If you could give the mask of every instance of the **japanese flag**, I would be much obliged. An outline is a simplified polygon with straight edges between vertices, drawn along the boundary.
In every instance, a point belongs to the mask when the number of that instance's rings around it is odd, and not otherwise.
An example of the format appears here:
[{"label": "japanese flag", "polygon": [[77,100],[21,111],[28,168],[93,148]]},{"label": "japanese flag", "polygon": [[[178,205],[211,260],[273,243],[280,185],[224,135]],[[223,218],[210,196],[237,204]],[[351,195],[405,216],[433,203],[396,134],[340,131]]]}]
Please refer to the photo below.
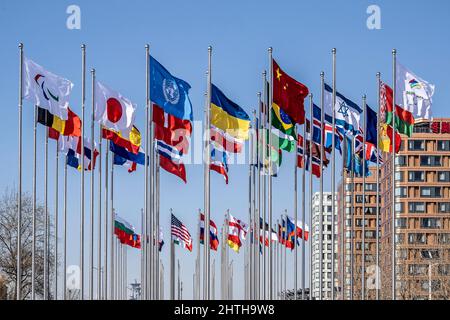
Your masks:
[{"label": "japanese flag", "polygon": [[136,107],[130,100],[122,96],[119,92],[112,90],[96,80],[95,87],[95,109],[94,113],[95,120],[108,129],[112,129],[118,131],[128,129],[134,124],[135,111]]}]

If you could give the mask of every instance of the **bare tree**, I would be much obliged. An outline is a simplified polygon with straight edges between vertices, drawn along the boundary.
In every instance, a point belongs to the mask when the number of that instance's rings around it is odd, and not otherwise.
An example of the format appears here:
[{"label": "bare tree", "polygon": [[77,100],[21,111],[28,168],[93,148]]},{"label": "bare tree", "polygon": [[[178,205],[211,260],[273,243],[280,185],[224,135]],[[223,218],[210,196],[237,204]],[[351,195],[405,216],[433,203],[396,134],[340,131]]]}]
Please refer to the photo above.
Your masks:
[{"label": "bare tree", "polygon": [[[16,262],[17,252],[17,191],[6,189],[0,199],[0,276],[2,277],[7,290],[7,299],[13,299],[16,295],[16,290],[17,268]],[[22,292],[21,296],[26,299],[31,297],[32,255],[33,238],[32,227],[33,220],[32,213],[32,197],[25,192],[22,196],[22,223],[21,227],[22,247],[22,263],[21,288]],[[45,211],[42,204],[37,204],[36,211],[36,234],[35,279],[35,291],[37,297],[43,297],[44,279],[44,249]],[[51,272],[55,263],[54,258],[54,242],[48,241],[49,257],[48,261],[49,279],[49,283],[53,276]],[[53,239],[51,218],[49,216],[49,239]],[[51,286],[49,286],[49,298],[51,295]]]}]

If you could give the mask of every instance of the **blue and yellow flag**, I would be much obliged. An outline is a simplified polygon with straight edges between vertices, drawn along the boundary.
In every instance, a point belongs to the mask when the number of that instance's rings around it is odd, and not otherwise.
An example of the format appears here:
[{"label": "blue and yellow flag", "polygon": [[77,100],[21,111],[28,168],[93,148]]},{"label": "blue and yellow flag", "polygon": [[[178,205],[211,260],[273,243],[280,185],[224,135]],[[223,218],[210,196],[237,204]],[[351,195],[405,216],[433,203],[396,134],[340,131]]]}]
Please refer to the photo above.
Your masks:
[{"label": "blue and yellow flag", "polygon": [[211,125],[223,130],[237,139],[241,139],[248,140],[248,133],[250,125],[250,119],[247,113],[238,105],[226,97],[221,90],[219,90],[216,86],[212,84],[211,95]]}]

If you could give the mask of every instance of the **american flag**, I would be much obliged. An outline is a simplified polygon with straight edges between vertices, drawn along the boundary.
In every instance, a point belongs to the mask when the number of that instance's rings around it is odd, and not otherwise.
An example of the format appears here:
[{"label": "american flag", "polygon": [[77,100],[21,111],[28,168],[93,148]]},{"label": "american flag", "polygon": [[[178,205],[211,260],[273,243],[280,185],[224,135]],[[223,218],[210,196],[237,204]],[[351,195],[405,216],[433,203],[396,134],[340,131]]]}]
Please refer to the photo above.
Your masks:
[{"label": "american flag", "polygon": [[171,217],[171,233],[172,239],[175,243],[180,244],[181,244],[190,251],[192,251],[192,239],[190,234],[188,230],[185,225],[172,214]]}]

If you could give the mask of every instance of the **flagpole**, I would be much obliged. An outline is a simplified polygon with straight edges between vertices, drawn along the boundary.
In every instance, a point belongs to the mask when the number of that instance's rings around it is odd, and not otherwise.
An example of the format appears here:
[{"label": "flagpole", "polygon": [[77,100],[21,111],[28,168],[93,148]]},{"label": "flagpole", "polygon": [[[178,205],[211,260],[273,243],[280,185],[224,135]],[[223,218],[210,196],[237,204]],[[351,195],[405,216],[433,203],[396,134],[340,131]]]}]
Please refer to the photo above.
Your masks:
[{"label": "flagpole", "polygon": [[[175,300],[175,247],[174,242],[171,235],[170,246],[170,300]],[[173,213],[172,207],[170,210],[171,217]]]},{"label": "flagpole", "polygon": [[201,260],[200,241],[200,225],[201,209],[198,210],[199,215],[198,232],[197,250],[196,269],[196,295],[195,299],[200,300],[200,295],[201,297],[200,290],[200,266]]},{"label": "flagpole", "polygon": [[95,155],[94,157],[95,146],[94,126],[95,118],[94,120],[95,97],[95,69],[91,69],[92,89],[92,95],[91,134],[91,160],[90,165],[91,169],[90,180],[90,248],[89,257],[90,261],[89,276],[89,299],[93,301],[94,291],[94,177],[95,173],[94,166],[95,160],[94,162]]},{"label": "flagpole", "polygon": [[66,288],[67,286],[67,154],[64,159],[64,194],[63,217],[63,268],[64,266],[63,273],[63,300],[67,300]]},{"label": "flagpole", "polygon": [[147,70],[147,79],[146,94],[147,98],[146,102],[148,119],[147,124],[149,132],[146,138],[150,162],[147,164],[149,165],[148,172],[149,177],[148,180],[148,186],[146,198],[147,204],[147,233],[148,239],[147,262],[147,271],[146,269],[147,276],[146,291],[147,295],[147,299],[153,299],[154,295],[153,284],[153,277],[154,269],[153,271],[154,247],[154,204],[154,162],[155,158],[153,144],[153,107],[151,102],[150,89],[151,84],[150,81],[150,49],[148,44],[146,48],[147,56],[147,62],[146,66]]},{"label": "flagpole", "polygon": [[141,281],[141,287],[142,293],[141,297],[144,301],[148,298],[147,294],[148,276],[148,210],[149,201],[148,196],[148,191],[149,183],[148,179],[149,173],[149,139],[150,141],[149,124],[150,121],[149,116],[149,95],[150,75],[150,62],[149,44],[146,44],[145,47],[146,69],[146,104],[145,111],[146,115],[145,136],[145,144],[144,151],[145,155],[144,164],[144,203],[143,234],[144,240],[142,248],[142,252],[144,261],[143,266],[143,278]]},{"label": "flagpole", "polygon": [[[305,286],[306,278],[305,280],[306,268],[306,242],[305,238],[306,230],[306,176],[306,165],[303,166],[302,181],[302,276],[302,300],[305,300]],[[310,133],[309,142],[310,164],[310,170],[312,173],[312,151],[313,129],[313,95],[312,93],[309,94],[310,110]],[[303,150],[306,151],[306,122],[305,120],[304,129]],[[297,234],[297,218],[295,224],[295,234]],[[297,248],[297,237],[295,240],[295,248]],[[322,166],[320,169],[322,177]],[[321,159],[323,156],[321,153]]]},{"label": "flagpole", "polygon": [[44,172],[44,269],[44,300],[49,300],[49,292],[48,294],[49,287],[48,282],[49,284],[49,248],[48,241],[49,243],[48,228],[48,219],[49,221],[48,212],[48,147],[49,129],[50,128],[46,127],[45,145]]},{"label": "flagpole", "polygon": [[36,232],[36,228],[37,222],[36,224],[37,194],[37,180],[36,176],[37,172],[37,120],[38,115],[37,114],[37,107],[35,104],[34,109],[34,116],[33,139],[33,187],[32,219],[32,260],[31,283],[31,296],[32,294],[31,300],[35,300],[36,289],[35,287],[36,279],[35,281],[36,265],[36,243],[37,239]]},{"label": "flagpole", "polygon": [[[298,157],[296,151],[294,162],[294,216],[295,224],[297,224],[298,218],[298,168],[297,170],[298,164]],[[297,240],[298,236],[297,234],[297,230],[295,230],[294,235],[294,300],[298,300],[298,274],[297,276],[298,268],[298,251]],[[298,125],[294,124],[294,132],[296,132],[296,126]],[[287,220],[286,222],[286,234],[287,232]],[[305,165],[303,165],[304,170]],[[304,192],[304,189],[301,191]],[[303,299],[303,292],[302,297]],[[305,125],[306,128],[306,122]]]},{"label": "flagpole", "polygon": [[[272,52],[273,50],[271,46],[268,50],[269,55],[270,71],[270,77],[269,100],[269,104],[267,110],[269,121],[269,158],[269,166],[268,189],[268,199],[269,203],[268,207],[269,211],[268,212],[269,228],[272,228],[272,165],[271,157],[272,149],[272,135],[271,131],[272,121],[271,110],[273,102],[273,63]],[[269,279],[269,300],[273,300],[273,271],[272,250],[269,250],[269,263],[268,267]],[[269,247],[272,247],[272,233],[269,229]]]},{"label": "flagpole", "polygon": [[[257,180],[256,176],[259,172],[256,167],[258,157],[257,152],[258,145],[256,137],[258,128],[257,125],[256,110],[253,110],[253,117],[254,129],[252,133],[252,145],[253,143],[252,152],[252,187],[253,197],[252,201],[253,207],[253,211],[252,218],[253,226],[256,226],[257,198]],[[256,257],[257,249],[256,242],[250,243],[251,251],[250,260],[249,273],[251,273],[254,269],[253,274],[248,274],[251,276],[249,278],[251,282],[251,290],[252,294],[251,299],[256,300],[256,279],[255,275],[256,267],[255,269],[257,256]],[[256,228],[253,228],[253,237],[256,232]]]},{"label": "flagpole", "polygon": [[[380,215],[379,204],[380,191],[379,174],[380,166],[379,159],[381,151],[379,147],[379,134],[377,134],[377,151],[376,174],[376,192],[377,190],[376,197],[376,232],[376,300],[380,300],[380,283],[379,274],[380,276],[379,267],[379,242],[380,238],[379,229],[379,213]],[[377,71],[376,77],[377,75],[377,84],[378,88],[377,89],[378,93],[377,100],[378,104],[377,121],[377,131],[380,127],[380,112],[381,112],[380,108],[381,102],[380,98],[381,78],[381,73]]]},{"label": "flagpole", "polygon": [[261,199],[262,201],[261,192],[261,171],[260,146],[259,139],[261,138],[262,130],[261,121],[262,103],[261,96],[261,92],[258,92],[257,96],[258,98],[258,116],[257,120],[258,124],[257,131],[256,149],[257,165],[257,175],[258,193],[257,210],[255,211],[254,226],[254,244],[255,264],[254,268],[255,290],[255,300],[261,299],[260,292],[260,254],[259,250],[260,226],[259,226],[261,211]]},{"label": "flagpole", "polygon": [[143,300],[142,294],[144,279],[145,270],[144,269],[145,261],[144,252],[144,248],[146,244],[146,239],[144,235],[144,226],[145,228],[144,219],[144,211],[142,207],[141,209],[141,240],[140,265],[140,270],[141,296],[141,300]]},{"label": "flagpole", "polygon": [[[251,134],[252,126],[250,123],[249,149],[249,159],[248,182],[248,209],[249,217],[248,217],[250,227],[252,224],[252,159],[253,153],[252,132]],[[252,253],[251,248],[251,243],[249,243],[249,244],[245,246],[246,250],[245,254],[244,265],[244,267],[246,263],[245,259],[246,261],[251,263],[251,257]],[[244,273],[245,277],[245,286],[247,291],[247,282],[250,282],[249,289],[251,286],[251,281],[249,281],[250,277],[249,278],[245,271]],[[247,299],[251,298],[252,293],[251,289],[249,290],[249,296],[245,298]]]},{"label": "flagpole", "polygon": [[98,176],[99,174],[98,183],[98,249],[97,247],[98,253],[98,259],[97,282],[97,298],[98,300],[102,299],[101,295],[102,287],[102,275],[101,270],[102,262],[101,264],[102,258],[102,143],[101,124],[99,127],[99,143]]},{"label": "flagpole", "polygon": [[211,92],[211,77],[212,47],[208,46],[208,62],[207,85],[207,93],[205,138],[206,145],[205,148],[205,162],[204,166],[205,174],[205,189],[204,202],[205,210],[204,208],[205,220],[204,245],[204,297],[205,301],[210,299],[210,233],[206,231],[207,225],[209,228],[210,220],[210,152],[210,114]]},{"label": "flagpole", "polygon": [[[281,244],[280,245],[280,246],[284,252],[284,300],[287,300],[287,248],[286,246],[282,247]],[[286,211],[286,222],[287,220],[287,209]],[[279,242],[278,240],[278,243],[281,243]]]},{"label": "flagpole", "polygon": [[345,258],[347,251],[345,248],[345,244],[346,242],[345,237],[345,233],[346,209],[346,185],[345,162],[345,158],[347,154],[347,140],[345,137],[343,141],[342,162],[342,196],[341,201],[342,205],[341,226],[341,239],[340,237],[341,245],[340,244],[341,252],[341,300],[345,300],[345,280],[346,268],[345,270],[346,260]]},{"label": "flagpole", "polygon": [[156,207],[155,213],[156,217],[155,225],[156,224],[154,249],[155,255],[155,299],[159,300],[159,289],[158,291],[159,283],[159,255],[160,257],[159,250],[159,240],[160,218],[160,175],[159,156],[155,156],[155,165],[156,175],[155,179],[156,189],[156,197],[155,201]]},{"label": "flagpole", "polygon": [[111,158],[111,176],[110,193],[111,211],[110,216],[111,214],[111,227],[110,231],[111,253],[110,263],[111,261],[110,282],[110,292],[111,300],[116,300],[116,295],[115,272],[116,274],[115,265],[115,240],[114,236],[115,226],[115,221],[114,198],[114,166],[113,155]]},{"label": "flagpole", "polygon": [[[335,216],[336,208],[335,204],[336,200],[335,191],[335,140],[333,136],[332,143],[332,200],[331,233],[332,231],[331,238],[331,261],[332,259],[331,266],[331,300],[334,300],[335,296]],[[332,48],[333,62],[333,88],[332,99],[333,107],[332,105],[333,115],[333,135],[335,130],[336,124],[335,110],[336,98],[336,48]]]},{"label": "flagpole", "polygon": [[[320,176],[320,182],[319,205],[319,300],[322,300],[322,294],[323,262],[323,203],[323,173]],[[324,121],[324,72],[321,72],[320,76],[321,78],[321,116],[322,128]],[[334,128],[333,126],[332,133],[332,140],[334,144],[335,135]],[[323,157],[321,157],[320,162],[320,167],[323,168]],[[322,143],[321,149],[321,153],[324,154],[324,143]]]},{"label": "flagpole", "polygon": [[[312,289],[313,267],[313,248],[312,241],[313,237],[312,218],[313,212],[312,208],[313,202],[313,177],[312,170],[309,170],[309,190],[310,188],[309,197],[310,195],[309,204],[310,202],[309,209],[309,218],[310,234],[309,251],[310,249],[309,256],[309,300],[312,300]],[[324,133],[323,120],[321,123],[321,158],[325,156],[323,152],[324,136],[323,131]],[[321,168],[321,178],[323,175],[323,168]],[[305,150],[304,153],[305,155]],[[306,234],[306,229],[305,232]]]},{"label": "flagpole", "polygon": [[396,168],[395,164],[396,158],[396,140],[395,136],[396,110],[396,72],[397,74],[396,65],[396,56],[397,52],[394,48],[392,52],[393,66],[393,106],[392,111],[393,115],[392,128],[392,185],[392,200],[391,207],[392,211],[391,218],[391,239],[392,249],[391,247],[392,255],[391,257],[392,259],[391,263],[392,267],[392,300],[396,300],[396,242],[395,238],[396,232],[396,228],[395,224],[396,220],[395,199],[395,172]]},{"label": "flagpole", "polygon": [[58,181],[59,175],[58,177],[59,165],[59,152],[57,143],[56,142],[55,159],[55,219],[54,226],[55,232],[54,236],[55,240],[54,267],[54,272],[55,282],[54,286],[55,294],[54,299],[58,301],[58,216],[59,212],[58,207],[58,188]]},{"label": "flagpole", "polygon": [[85,182],[84,167],[84,158],[85,154],[84,149],[85,125],[85,99],[86,77],[86,45],[82,43],[81,47],[82,53],[82,71],[81,98],[82,120],[81,147],[81,188],[80,192],[81,196],[80,207],[80,299],[84,301],[84,231],[85,213],[84,211],[85,207],[84,186]]},{"label": "flagpole", "polygon": [[355,209],[354,204],[355,198],[354,200],[355,192],[355,183],[354,179],[355,175],[354,169],[355,165],[354,160],[355,162],[354,152],[355,154],[355,138],[352,134],[351,157],[351,170],[350,168],[351,176],[351,186],[352,184],[351,193],[351,217],[350,222],[351,220],[350,230],[351,240],[350,245],[351,259],[350,257],[351,264],[350,268],[351,272],[350,285],[350,300],[354,300],[354,225]]},{"label": "flagpole", "polygon": [[[108,212],[109,214],[108,198],[109,194],[108,189],[109,163],[109,147],[110,143],[108,139],[106,142],[105,166],[105,190],[104,194],[105,208],[105,217],[104,226],[105,230],[104,235],[104,253],[103,251],[104,259],[104,272],[103,276],[104,286],[104,299],[107,300],[108,298],[108,238],[109,234],[108,229]],[[141,283],[141,292],[142,290],[142,281]],[[114,224],[114,220],[110,223]],[[102,128],[100,131],[102,132]]]},{"label": "flagpole", "polygon": [[365,198],[366,176],[366,155],[365,157],[366,149],[366,145],[365,147],[366,141],[367,126],[366,111],[367,113],[366,106],[366,95],[363,95],[363,115],[364,123],[363,144],[363,148],[362,150],[363,154],[362,158],[363,172],[363,186],[362,221],[362,257],[361,261],[362,265],[361,272],[361,300],[365,300],[365,220]]},{"label": "flagpole", "polygon": [[[262,280],[263,284],[262,291],[262,299],[264,300],[267,298],[266,293],[266,251],[265,242],[266,230],[267,202],[266,200],[267,190],[266,186],[267,182],[267,178],[265,173],[263,176],[263,186],[262,207],[263,227],[262,260]],[[263,149],[263,165],[264,167],[267,156],[266,136],[267,122],[268,97],[267,82],[267,76],[266,71],[263,71],[263,97],[264,101],[263,106],[263,120],[261,124],[261,128],[263,129],[262,141]],[[259,228],[261,234],[261,228]],[[268,167],[267,170],[268,173]]]},{"label": "flagpole", "polygon": [[[275,276],[276,274],[274,281],[274,286],[276,294],[275,299],[276,300],[280,300],[281,293],[280,284],[281,280],[280,279],[281,275],[280,268],[280,261],[279,257],[280,255],[279,248],[279,244],[274,245],[273,249],[272,248],[271,244],[269,242],[269,250],[273,250],[275,250],[275,255],[274,260],[275,258],[274,271]],[[278,218],[277,220],[277,226],[279,223]],[[271,229],[270,232],[272,231]]]}]

